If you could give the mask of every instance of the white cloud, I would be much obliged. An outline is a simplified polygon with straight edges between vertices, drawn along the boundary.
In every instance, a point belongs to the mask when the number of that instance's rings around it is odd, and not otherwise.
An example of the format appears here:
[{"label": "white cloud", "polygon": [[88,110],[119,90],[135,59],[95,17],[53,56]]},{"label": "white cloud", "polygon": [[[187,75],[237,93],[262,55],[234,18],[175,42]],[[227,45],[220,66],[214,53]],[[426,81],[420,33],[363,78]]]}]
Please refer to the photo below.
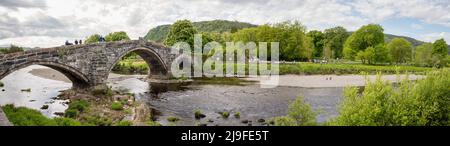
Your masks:
[{"label": "white cloud", "polygon": [[420,36],[423,38],[421,39],[427,42],[434,42],[435,40],[443,38],[449,45],[450,41],[450,33],[445,32],[442,32],[438,33],[431,33]]},{"label": "white cloud", "polygon": [[[151,0],[41,0],[34,1],[26,0],[8,0],[0,2],[0,45],[15,43],[41,47],[60,44],[64,42],[55,42],[53,38],[64,40],[81,39],[96,33],[104,35],[113,31],[126,31],[134,39],[145,35],[149,29],[158,25],[172,23],[179,19],[189,19],[193,21],[198,21],[218,19],[234,20],[248,22],[256,24],[273,23],[289,20],[298,20],[304,24],[310,29],[322,29],[337,26],[343,26],[350,30],[354,30],[364,24],[372,22],[381,22],[387,19],[399,17],[416,18],[428,23],[440,24],[450,27],[450,9],[448,0],[435,0],[431,1],[419,0],[379,0],[375,1],[363,0],[243,0]],[[34,39],[47,43],[43,45],[31,43]]]}]

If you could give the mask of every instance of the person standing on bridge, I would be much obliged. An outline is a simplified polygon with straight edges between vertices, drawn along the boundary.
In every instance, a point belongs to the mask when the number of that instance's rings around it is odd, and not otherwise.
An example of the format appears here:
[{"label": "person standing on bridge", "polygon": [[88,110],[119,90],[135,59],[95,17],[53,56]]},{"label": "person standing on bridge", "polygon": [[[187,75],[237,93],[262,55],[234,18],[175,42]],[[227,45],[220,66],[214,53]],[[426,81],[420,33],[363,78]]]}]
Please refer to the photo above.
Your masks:
[{"label": "person standing on bridge", "polygon": [[79,40],[79,44],[81,45],[82,44],[82,40]]},{"label": "person standing on bridge", "polygon": [[78,40],[76,40],[74,41],[75,45],[78,45]]}]

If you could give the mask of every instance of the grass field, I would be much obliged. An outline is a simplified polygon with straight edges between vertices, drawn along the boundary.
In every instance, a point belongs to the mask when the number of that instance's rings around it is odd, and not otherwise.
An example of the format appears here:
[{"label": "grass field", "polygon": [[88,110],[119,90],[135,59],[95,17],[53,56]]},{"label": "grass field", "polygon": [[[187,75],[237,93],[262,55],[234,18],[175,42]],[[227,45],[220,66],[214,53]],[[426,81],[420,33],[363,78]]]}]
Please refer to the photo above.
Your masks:
[{"label": "grass field", "polygon": [[[354,63],[334,63],[324,64],[304,62],[299,63],[281,64],[272,67],[276,67],[279,66],[279,74],[282,75],[288,74],[309,75],[319,75],[334,74],[338,75],[351,74],[360,74],[361,72],[365,72],[369,74],[383,73],[384,74],[409,73],[416,74],[423,74],[429,71],[433,70],[433,68],[424,67],[408,66],[404,65],[400,66],[390,65],[379,65],[379,66]],[[148,74],[148,67],[145,61],[141,60],[123,60],[116,65],[113,69],[114,73],[129,74]],[[251,64],[246,66],[243,64],[238,64],[234,66],[232,65],[223,68],[227,70],[232,70],[237,68],[238,66],[247,70],[252,69],[252,73],[257,71],[254,71],[256,64]],[[209,73],[217,73],[212,71]]]}]

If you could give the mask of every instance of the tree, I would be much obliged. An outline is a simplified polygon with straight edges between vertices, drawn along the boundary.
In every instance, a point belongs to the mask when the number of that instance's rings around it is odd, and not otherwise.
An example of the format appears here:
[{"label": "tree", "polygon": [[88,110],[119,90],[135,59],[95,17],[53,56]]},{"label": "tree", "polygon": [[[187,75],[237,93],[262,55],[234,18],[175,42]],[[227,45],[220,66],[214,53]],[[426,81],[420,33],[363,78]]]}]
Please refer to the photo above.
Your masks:
[{"label": "tree", "polygon": [[373,63],[381,63],[388,62],[390,59],[389,52],[387,48],[384,44],[380,44],[374,47],[374,54]]},{"label": "tree", "polygon": [[306,36],[306,27],[298,22],[292,22],[289,21],[285,22],[272,25],[264,25],[252,28],[248,28],[240,30],[232,35],[235,42],[243,41],[241,42],[256,42],[254,43],[263,42],[279,42],[280,59],[289,61],[300,60],[306,60],[311,58],[313,51],[311,42],[310,38]]},{"label": "tree", "polygon": [[96,34],[90,36],[83,42],[86,44],[96,43],[100,41],[99,40],[101,36],[102,35]]},{"label": "tree", "polygon": [[9,48],[0,48],[0,54],[6,54],[19,52],[23,52],[24,50],[23,48],[15,45],[11,44]]},{"label": "tree", "polygon": [[436,40],[433,44],[432,55],[432,61],[434,66],[439,68],[442,67],[446,66],[448,62],[446,59],[447,59],[448,51],[448,46],[445,40],[443,39],[438,39],[440,40]]},{"label": "tree", "polygon": [[425,43],[421,45],[416,47],[414,55],[414,64],[418,66],[430,66],[432,65],[431,58],[432,60],[432,56],[433,44],[431,43]]},{"label": "tree", "polygon": [[406,39],[400,38],[395,38],[387,45],[388,51],[389,49],[390,58],[397,64],[401,63],[405,63],[411,59],[412,55],[412,44],[408,41]]},{"label": "tree", "polygon": [[307,36],[312,40],[313,52],[313,57],[321,57],[323,56],[324,42],[324,34],[320,31],[314,30],[309,32],[308,31]]},{"label": "tree", "polygon": [[166,40],[165,40],[164,44],[168,46],[172,46],[177,43],[180,42],[185,42],[189,44],[192,49],[194,46],[194,36],[197,32],[197,31],[194,27],[191,21],[187,20],[178,20],[178,21],[174,23],[171,27],[168,35]]},{"label": "tree", "polygon": [[346,41],[349,36],[347,30],[344,28],[340,26],[332,28],[328,29],[327,28],[324,32],[325,42],[324,40],[324,45],[330,48],[333,53],[332,54],[332,58],[342,58],[343,54],[342,54],[345,41]]},{"label": "tree", "polygon": [[109,33],[106,37],[105,35],[105,40],[108,42],[116,41],[129,40],[130,40],[130,39],[127,34],[127,33],[123,31],[121,31],[117,32]]},{"label": "tree", "polygon": [[384,44],[384,34],[383,32],[384,30],[380,25],[376,24],[370,24],[363,26],[351,35],[346,41],[344,45],[344,57],[353,60],[356,55],[359,51],[363,51],[368,48],[370,47],[374,47],[381,44]]}]

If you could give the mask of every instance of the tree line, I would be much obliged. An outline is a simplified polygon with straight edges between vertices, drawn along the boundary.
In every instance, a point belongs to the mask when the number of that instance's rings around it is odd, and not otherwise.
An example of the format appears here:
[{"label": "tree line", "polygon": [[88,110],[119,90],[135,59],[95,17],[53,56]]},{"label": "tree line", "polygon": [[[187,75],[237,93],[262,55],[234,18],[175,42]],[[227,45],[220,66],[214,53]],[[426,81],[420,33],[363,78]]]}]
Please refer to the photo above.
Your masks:
[{"label": "tree line", "polygon": [[[279,23],[262,25],[254,27],[233,29],[235,31],[213,32],[199,32],[190,20],[179,20],[171,26],[166,38],[163,42],[166,46],[171,46],[178,42],[187,42],[193,49],[194,45],[194,35],[199,33],[203,35],[202,39],[203,45],[209,42],[215,41],[225,45],[225,42],[279,42],[280,54],[280,60],[291,61],[310,61],[314,59],[338,60],[343,59],[354,61],[360,61],[364,64],[378,65],[385,64],[406,64],[419,66],[436,67],[445,67],[450,61],[448,54],[448,46],[444,39],[439,39],[432,43],[425,43],[414,48],[411,42],[403,38],[395,38],[388,42],[385,42],[385,37],[384,30],[381,25],[375,24],[369,24],[363,26],[354,32],[350,32],[343,27],[339,26],[327,29],[323,31],[315,30],[307,31],[306,27],[297,21],[288,21]],[[111,33],[105,36],[107,42],[112,41],[131,40],[125,32],[121,31]],[[96,34],[89,37],[84,41],[87,43],[93,43],[98,42],[100,35]]]}]

